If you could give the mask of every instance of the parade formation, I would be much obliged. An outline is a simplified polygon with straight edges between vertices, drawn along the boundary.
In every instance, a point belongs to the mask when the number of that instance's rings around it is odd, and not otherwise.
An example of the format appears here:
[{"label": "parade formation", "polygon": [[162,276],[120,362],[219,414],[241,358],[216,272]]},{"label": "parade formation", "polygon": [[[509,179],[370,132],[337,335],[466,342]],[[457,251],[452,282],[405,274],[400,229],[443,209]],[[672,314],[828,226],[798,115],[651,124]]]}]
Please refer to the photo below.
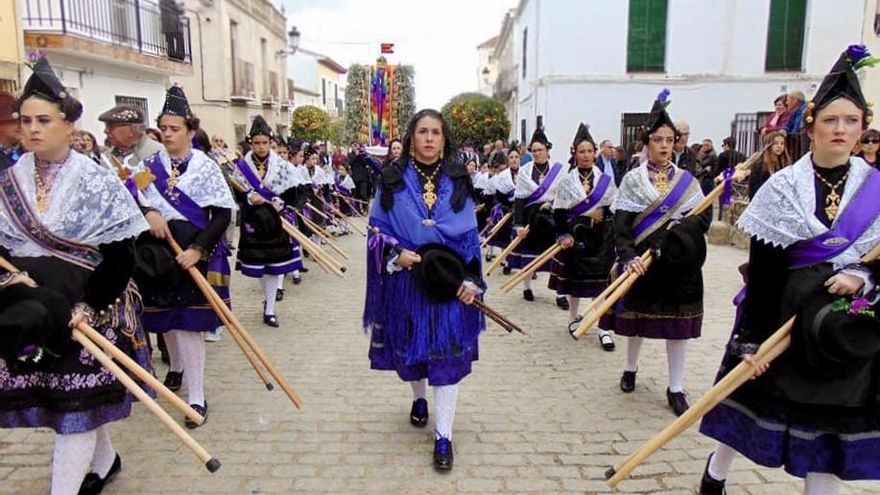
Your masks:
[{"label": "parade formation", "polygon": [[[490,154],[475,152],[473,143],[458,143],[446,111],[425,108],[399,123],[397,84],[411,76],[410,68],[381,65],[363,74],[364,115],[345,161],[334,161],[326,144],[278,132],[260,115],[253,118],[237,153],[210,137],[212,123],[195,116],[184,87],[172,83],[156,116],[128,103],[100,111],[108,144],[103,153],[73,146],[84,105],[64,87],[47,58],[36,60],[21,91],[0,93],[0,119],[18,138],[0,147],[0,428],[50,430],[55,434],[48,485],[50,495],[113,493],[113,479],[126,476],[126,450],[114,447],[113,437],[136,435],[125,426],[132,411],[144,406],[154,418],[155,435],[170,433],[215,477],[222,477],[235,444],[209,453],[192,435],[212,435],[225,424],[211,421],[231,395],[212,387],[215,354],[207,343],[228,335],[259,382],[290,400],[278,414],[291,417],[327,405],[300,394],[298,382],[320,372],[276,365],[290,350],[272,344],[272,337],[305,325],[299,306],[303,289],[320,302],[330,297],[323,276],[342,279],[363,298],[320,307],[328,323],[334,313],[358,313],[362,325],[345,330],[366,336],[361,360],[345,366],[395,372],[402,382],[399,399],[364,396],[394,431],[401,422],[431,434],[433,449],[394,452],[445,475],[481,452],[468,445],[475,435],[453,436],[459,402],[479,417],[514,415],[530,409],[504,410],[474,392],[470,382],[491,372],[479,362],[496,337],[537,341],[562,333],[567,345],[584,347],[585,359],[614,358],[615,380],[601,391],[654,405],[667,428],[629,437],[632,411],[620,410],[616,421],[597,423],[595,434],[630,441],[628,448],[606,450],[598,461],[585,453],[575,463],[611,491],[692,425],[715,443],[715,450],[693,453],[702,468],[683,488],[705,495],[722,495],[739,483],[731,466],[737,457],[802,478],[803,494],[835,495],[847,481],[880,480],[880,330],[877,317],[880,273],[880,175],[874,162],[852,150],[880,142],[868,129],[874,114],[856,73],[876,62],[861,45],[844,49],[800,115],[811,151],[791,158],[782,132],[768,131],[757,154],[734,161],[717,176],[695,176],[678,146],[690,131],[672,119],[679,96],[666,89],[638,106],[649,110],[631,167],[613,167],[584,115],[568,146],[550,143],[544,126],[536,129],[525,147],[501,142]],[[726,322],[729,343],[710,357],[719,365],[714,386],[701,396],[688,395],[687,360],[709,317],[705,301],[715,282],[707,277],[709,227],[737,184],[748,186],[750,201],[735,224],[749,239],[748,263],[733,274],[744,282]],[[646,349],[659,339],[665,347],[666,377],[639,369]],[[565,323],[525,324],[542,305],[566,312]],[[241,417],[241,434],[255,434],[262,425]],[[235,283],[260,288],[232,299]],[[295,449],[300,430],[282,433]],[[365,277],[353,277],[348,268],[364,265]],[[506,380],[504,373],[485,378],[494,384]],[[579,414],[590,416],[592,403],[583,403]],[[518,303],[502,313],[498,301]],[[569,376],[593,384],[595,377]]]}]

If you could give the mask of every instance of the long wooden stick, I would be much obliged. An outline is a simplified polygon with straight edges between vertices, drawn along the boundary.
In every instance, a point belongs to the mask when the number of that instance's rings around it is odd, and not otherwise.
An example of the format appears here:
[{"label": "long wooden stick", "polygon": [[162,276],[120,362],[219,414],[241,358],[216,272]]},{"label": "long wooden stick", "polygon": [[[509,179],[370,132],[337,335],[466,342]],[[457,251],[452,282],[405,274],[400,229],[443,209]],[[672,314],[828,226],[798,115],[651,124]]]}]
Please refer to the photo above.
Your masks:
[{"label": "long wooden stick", "polygon": [[[341,249],[332,239],[331,235],[304,215],[298,212],[297,213],[299,217],[307,227],[324,240],[330,248],[345,259],[350,259],[350,256]],[[312,206],[307,204],[310,208]]]},{"label": "long wooden stick", "polygon": [[73,329],[72,338],[92,355],[106,368],[142,403],[204,463],[209,472],[216,472],[221,466],[220,461],[212,456],[197,442],[154,401],[149,395],[91,340],[77,329]]},{"label": "long wooden stick", "polygon": [[485,315],[497,323],[510,333],[514,330],[525,335],[525,332],[517,325],[511,321],[502,314],[492,308],[480,300],[474,299],[473,304]]},{"label": "long wooden stick", "polygon": [[339,196],[348,199],[348,200],[357,202],[365,205],[369,205],[369,202],[361,200],[356,198],[350,197],[345,196],[336,192],[331,192],[332,195]]},{"label": "long wooden stick", "polygon": [[329,203],[318,195],[319,202],[320,201],[342,222],[349,226],[353,230],[357,233],[366,237],[366,233],[353,224],[350,219],[333,205]]},{"label": "long wooden stick", "polygon": [[[593,301],[586,311],[590,314],[584,318],[579,326],[572,335],[577,339],[589,330],[607,310],[611,308],[619,299],[625,295],[639,277],[635,272],[629,271],[619,278],[624,278],[619,285],[608,298],[600,302],[598,308]],[[694,216],[702,213],[713,205],[715,201],[724,191],[725,185],[723,182],[712,190],[709,194],[705,196],[701,202],[690,211],[687,216]],[[653,260],[653,254],[648,250],[641,257],[642,262],[646,269],[649,267]]]},{"label": "long wooden stick", "polygon": [[296,240],[304,250],[311,254],[320,267],[327,272],[331,271],[340,277],[343,277],[343,273],[346,271],[346,267],[320,248],[296,227],[288,222],[282,216],[282,227],[292,239]]},{"label": "long wooden stick", "polygon": [[[621,463],[607,471],[608,484],[613,487],[632,472],[645,459],[688,428],[710,411],[754,375],[755,368],[770,363],[790,346],[791,334],[795,321],[795,317],[791,317],[761,345],[753,357],[754,364],[742,361],[676,420],[630,455]],[[880,243],[860,259],[863,263],[872,261],[880,257]]]},{"label": "long wooden stick", "polygon": [[502,228],[512,217],[512,212],[508,212],[493,226],[489,233],[486,237],[481,244],[481,248],[486,247],[491,240],[496,235],[500,232]]},{"label": "long wooden stick", "polygon": [[506,293],[513,289],[519,283],[526,279],[531,277],[533,273],[549,262],[562,250],[562,246],[556,243],[540,254],[510,279],[501,285],[500,289]]},{"label": "long wooden stick", "polygon": [[307,207],[327,221],[331,222],[333,219],[310,203],[306,201],[305,206]]},{"label": "long wooden stick", "polygon": [[489,276],[516,248],[527,236],[529,227],[525,226],[525,234],[521,236],[515,236],[511,242],[498,256],[490,265],[485,272],[485,276]]},{"label": "long wooden stick", "polygon": [[[217,313],[223,312],[231,324],[230,332],[238,332],[242,339],[266,368],[288,397],[299,410],[302,406],[302,399],[289,385],[284,377],[262,351],[231,310],[222,300],[201,272],[195,267],[190,267],[187,271],[205,296],[209,303]],[[173,238],[169,237],[167,239],[174,253],[179,256],[183,251]]]}]

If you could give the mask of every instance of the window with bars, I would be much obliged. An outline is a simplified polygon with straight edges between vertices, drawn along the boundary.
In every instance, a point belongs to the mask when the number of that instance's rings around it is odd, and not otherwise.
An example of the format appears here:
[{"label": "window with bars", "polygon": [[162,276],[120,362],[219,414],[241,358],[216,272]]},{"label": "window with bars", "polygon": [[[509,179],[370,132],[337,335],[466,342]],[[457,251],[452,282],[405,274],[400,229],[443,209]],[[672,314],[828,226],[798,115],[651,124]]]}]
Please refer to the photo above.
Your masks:
[{"label": "window with bars", "polygon": [[148,121],[149,117],[148,104],[148,100],[144,98],[117,95],[115,98],[116,105],[128,105],[137,107],[141,109],[144,115],[145,123]]},{"label": "window with bars", "polygon": [[524,28],[523,32],[522,47],[522,78],[525,79],[527,74],[527,46],[528,32],[528,28]]},{"label": "window with bars", "polygon": [[629,11],[627,45],[627,72],[665,72],[665,57],[667,22],[668,0],[629,0]]},{"label": "window with bars", "polygon": [[806,16],[806,0],[771,0],[767,39],[767,47],[765,59],[765,71],[803,71],[803,51]]}]

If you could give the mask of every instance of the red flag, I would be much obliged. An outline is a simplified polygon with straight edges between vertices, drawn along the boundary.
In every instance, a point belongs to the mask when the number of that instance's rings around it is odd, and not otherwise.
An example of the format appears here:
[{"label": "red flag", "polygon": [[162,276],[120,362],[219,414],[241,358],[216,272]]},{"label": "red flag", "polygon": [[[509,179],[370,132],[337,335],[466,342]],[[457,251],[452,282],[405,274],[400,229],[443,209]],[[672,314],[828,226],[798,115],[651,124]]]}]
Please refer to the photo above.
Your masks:
[{"label": "red flag", "polygon": [[381,43],[381,53],[384,54],[393,54],[394,52],[394,43]]}]

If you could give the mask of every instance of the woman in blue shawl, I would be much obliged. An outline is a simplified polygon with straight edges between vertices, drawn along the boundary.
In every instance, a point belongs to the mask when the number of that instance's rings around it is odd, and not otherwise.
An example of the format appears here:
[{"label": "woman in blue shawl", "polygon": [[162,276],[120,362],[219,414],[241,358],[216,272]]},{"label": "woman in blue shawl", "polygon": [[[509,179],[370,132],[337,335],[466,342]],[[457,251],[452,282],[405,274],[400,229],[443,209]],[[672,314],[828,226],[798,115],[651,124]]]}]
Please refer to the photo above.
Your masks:
[{"label": "woman in blue shawl", "polygon": [[370,216],[373,232],[368,242],[368,279],[363,324],[371,334],[370,360],[372,369],[395,370],[401,379],[411,384],[414,398],[409,420],[415,427],[425,427],[428,419],[426,384],[433,386],[436,408],[434,466],[439,472],[452,469],[452,430],[459,382],[471,372],[471,363],[478,359],[478,335],[486,327],[481,313],[471,304],[483,286],[481,276],[479,239],[472,195],[473,187],[464,162],[453,155],[448,124],[439,112],[426,108],[417,113],[410,122],[404,139],[402,157],[383,168],[381,183]]}]

